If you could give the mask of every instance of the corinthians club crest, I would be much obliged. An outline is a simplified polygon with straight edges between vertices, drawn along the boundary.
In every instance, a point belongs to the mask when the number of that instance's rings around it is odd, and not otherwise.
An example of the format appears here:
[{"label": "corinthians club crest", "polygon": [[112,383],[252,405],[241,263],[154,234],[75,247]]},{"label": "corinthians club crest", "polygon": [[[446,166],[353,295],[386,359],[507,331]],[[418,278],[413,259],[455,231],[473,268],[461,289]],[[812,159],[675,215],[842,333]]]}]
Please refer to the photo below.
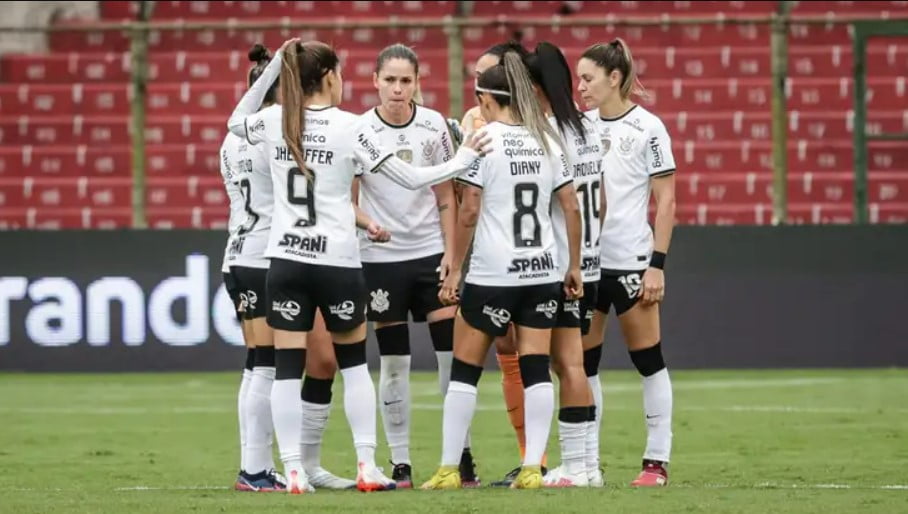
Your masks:
[{"label": "corinthians club crest", "polygon": [[633,150],[635,140],[632,135],[625,137],[620,137],[620,142],[618,150],[621,154],[626,156],[631,154]]}]

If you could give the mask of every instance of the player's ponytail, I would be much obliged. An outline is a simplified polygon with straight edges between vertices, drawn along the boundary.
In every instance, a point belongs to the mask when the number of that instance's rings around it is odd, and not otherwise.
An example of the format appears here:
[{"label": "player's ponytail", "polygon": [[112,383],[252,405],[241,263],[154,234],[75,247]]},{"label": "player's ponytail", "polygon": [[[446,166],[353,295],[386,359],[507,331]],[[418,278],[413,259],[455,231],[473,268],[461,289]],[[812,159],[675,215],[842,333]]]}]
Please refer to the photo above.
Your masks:
[{"label": "player's ponytail", "polygon": [[583,122],[583,115],[577,107],[573,99],[573,86],[571,70],[561,50],[556,46],[548,42],[542,42],[537,45],[534,52],[525,60],[533,81],[538,85],[548,101],[560,132],[564,135],[568,126],[585,141],[586,134]]},{"label": "player's ponytail", "polygon": [[315,177],[305,164],[302,141],[305,130],[305,102],[314,94],[322,90],[322,78],[330,72],[336,70],[340,60],[331,47],[321,42],[311,41],[304,44],[291,45],[284,51],[280,81],[282,104],[282,118],[283,138],[302,173],[310,180]]},{"label": "player's ponytail", "polygon": [[517,122],[523,125],[537,140],[546,153],[552,152],[547,139],[547,135],[560,144],[560,138],[548,122],[535,94],[528,70],[521,55],[514,51],[507,51],[503,58],[503,64],[511,97],[511,112]]},{"label": "player's ponytail", "polygon": [[[266,46],[257,43],[248,51],[248,60],[255,64],[249,71],[247,77],[247,86],[251,87],[263,73],[265,68],[272,57]],[[275,81],[266,93],[263,102],[263,106],[274,104],[276,100],[277,89],[279,81]]]},{"label": "player's ponytail", "polygon": [[301,81],[301,61],[305,52],[301,44],[297,43],[288,46],[283,53],[280,79],[280,87],[282,106],[282,129],[284,141],[299,168],[310,181],[313,177],[312,172],[305,165],[302,141],[305,126],[304,97]]},{"label": "player's ponytail", "polygon": [[617,38],[606,44],[597,44],[590,47],[582,54],[582,58],[590,59],[605,70],[607,74],[617,69],[623,75],[619,90],[622,99],[627,99],[632,95],[647,98],[648,94],[637,76],[636,69],[631,51],[623,39]]}]

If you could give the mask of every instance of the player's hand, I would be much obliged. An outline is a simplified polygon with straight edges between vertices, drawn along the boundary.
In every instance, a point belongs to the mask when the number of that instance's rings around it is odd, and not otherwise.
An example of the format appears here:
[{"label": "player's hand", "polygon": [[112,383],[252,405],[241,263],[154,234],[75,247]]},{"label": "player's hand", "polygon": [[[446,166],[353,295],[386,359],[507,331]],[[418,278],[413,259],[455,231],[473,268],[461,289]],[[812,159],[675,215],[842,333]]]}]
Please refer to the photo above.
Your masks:
[{"label": "player's hand", "polygon": [[447,275],[440,289],[438,296],[439,300],[442,304],[447,306],[457,304],[460,299],[458,293],[462,274],[461,270],[456,268],[452,268]]},{"label": "player's hand", "polygon": [[453,259],[448,253],[444,253],[439,266],[437,270],[439,274],[439,284],[443,284],[451,270],[453,261]]},{"label": "player's hand", "polygon": [[389,241],[391,238],[390,232],[385,229],[378,224],[374,222],[370,222],[366,229],[367,233],[367,237],[372,241],[381,243]]},{"label": "player's hand", "polygon": [[571,268],[566,274],[564,278],[564,294],[568,300],[576,300],[582,298],[584,293],[584,290],[581,272],[579,268]]},{"label": "player's hand", "polygon": [[299,43],[302,40],[299,38],[290,38],[283,43],[279,50],[280,51],[285,51],[290,45]]},{"label": "player's hand", "polygon": [[644,305],[650,305],[659,303],[664,299],[665,291],[665,284],[664,271],[660,269],[650,267],[645,272],[642,279],[641,290],[641,300]]},{"label": "player's hand", "polygon": [[484,131],[477,131],[469,135],[464,142],[463,146],[474,150],[482,156],[488,155],[492,150],[491,146],[492,138]]}]

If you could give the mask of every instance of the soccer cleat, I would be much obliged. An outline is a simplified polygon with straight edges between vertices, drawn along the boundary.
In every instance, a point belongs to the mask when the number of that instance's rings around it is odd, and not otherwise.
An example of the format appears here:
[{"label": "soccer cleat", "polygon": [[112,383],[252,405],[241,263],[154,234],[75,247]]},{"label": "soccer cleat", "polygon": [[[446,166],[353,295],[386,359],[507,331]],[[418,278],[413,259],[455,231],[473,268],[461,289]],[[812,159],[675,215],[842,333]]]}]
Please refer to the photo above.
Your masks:
[{"label": "soccer cleat", "polygon": [[457,467],[453,466],[441,466],[431,478],[420,487],[424,490],[453,490],[462,488],[461,477]]},{"label": "soccer cleat", "polygon": [[363,492],[372,492],[390,490],[396,489],[396,483],[384,475],[380,469],[373,465],[367,465],[366,463],[360,462],[358,465],[358,472],[356,481],[357,489]]},{"label": "soccer cleat", "polygon": [[660,487],[668,484],[668,473],[663,462],[650,460],[643,460],[643,469],[634,481],[630,485],[633,487]]},{"label": "soccer cleat", "polygon": [[538,489],[543,487],[543,475],[540,466],[523,466],[511,484],[509,488],[518,489]]},{"label": "soccer cleat", "polygon": [[[510,487],[520,472],[522,468],[519,466],[510,471],[504,476],[502,480],[492,482],[490,485],[492,487]],[[542,475],[545,476],[548,472],[546,467],[542,465],[541,470]]]},{"label": "soccer cleat", "polygon": [[589,483],[588,476],[585,470],[577,473],[568,473],[561,465],[549,471],[543,478],[544,487],[551,488],[582,487],[588,487]]},{"label": "soccer cleat", "polygon": [[251,492],[281,492],[286,490],[286,483],[281,479],[283,478],[272,470],[269,470],[254,474],[249,474],[242,470],[237,478],[234,489],[238,491]]},{"label": "soccer cleat", "polygon": [[522,469],[518,466],[510,471],[504,476],[502,480],[492,482],[490,487],[510,487],[514,480]]},{"label": "soccer cleat", "polygon": [[412,481],[412,468],[410,464],[392,464],[394,466],[391,479],[395,482],[398,489],[412,489],[413,486]]},{"label": "soccer cleat", "polygon": [[353,489],[357,487],[357,483],[353,480],[339,477],[333,474],[321,467],[317,467],[307,471],[309,484],[317,489],[344,490]]},{"label": "soccer cleat", "polygon": [[286,491],[290,494],[301,494],[314,492],[314,488],[308,482],[308,478],[304,470],[300,469],[293,469],[288,472]]},{"label": "soccer cleat", "polygon": [[476,468],[470,448],[465,448],[462,453],[461,460],[459,466],[459,470],[462,488],[473,488],[480,487],[481,483],[480,479],[476,473]]},{"label": "soccer cleat", "polygon": [[604,476],[603,472],[601,468],[595,468],[595,469],[587,471],[587,474],[589,487],[598,488],[604,487]]}]

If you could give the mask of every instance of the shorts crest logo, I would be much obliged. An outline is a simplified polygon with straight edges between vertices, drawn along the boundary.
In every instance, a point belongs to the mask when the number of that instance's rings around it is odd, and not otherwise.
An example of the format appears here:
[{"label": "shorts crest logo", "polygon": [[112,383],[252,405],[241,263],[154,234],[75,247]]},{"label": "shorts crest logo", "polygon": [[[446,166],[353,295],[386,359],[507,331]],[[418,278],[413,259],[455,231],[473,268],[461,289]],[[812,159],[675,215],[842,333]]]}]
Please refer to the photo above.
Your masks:
[{"label": "shorts crest logo", "polygon": [[343,320],[347,321],[351,320],[355,309],[355,305],[353,301],[347,300],[339,304],[330,306],[329,309],[330,314],[334,315]]},{"label": "shorts crest logo", "polygon": [[579,300],[568,301],[564,302],[563,307],[565,312],[571,313],[576,319],[580,319],[580,309]]},{"label": "shorts crest logo", "polygon": [[248,290],[240,294],[242,308],[255,309],[257,302],[257,295],[253,290]]},{"label": "shorts crest logo", "polygon": [[501,308],[498,309],[485,305],[482,311],[483,314],[489,316],[491,321],[495,326],[500,328],[508,323],[512,317],[508,310]]},{"label": "shorts crest logo", "polygon": [[290,300],[272,303],[272,309],[276,312],[280,313],[283,318],[289,321],[293,321],[296,316],[300,314],[300,307],[298,303]]},{"label": "shorts crest logo", "polygon": [[379,289],[370,293],[372,298],[371,303],[371,309],[375,312],[379,313],[387,311],[390,303],[388,299],[389,293],[381,289]]},{"label": "shorts crest logo", "polygon": [[555,300],[550,300],[550,301],[538,304],[535,310],[537,313],[541,313],[545,315],[548,319],[553,319],[558,309],[558,302]]}]

